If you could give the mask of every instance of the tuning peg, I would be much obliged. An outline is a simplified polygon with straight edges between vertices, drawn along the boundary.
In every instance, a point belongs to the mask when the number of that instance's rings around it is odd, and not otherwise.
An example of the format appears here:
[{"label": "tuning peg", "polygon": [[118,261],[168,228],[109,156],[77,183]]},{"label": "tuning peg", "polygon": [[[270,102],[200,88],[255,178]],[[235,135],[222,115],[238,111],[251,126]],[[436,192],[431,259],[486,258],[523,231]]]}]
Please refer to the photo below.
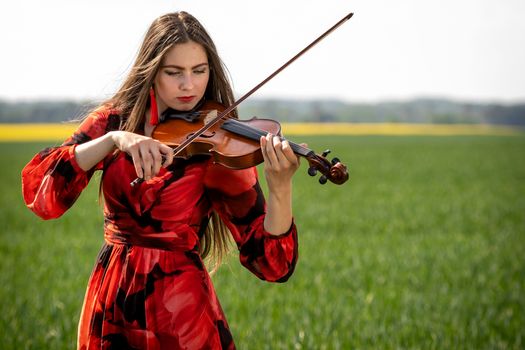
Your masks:
[{"label": "tuning peg", "polygon": [[317,169],[314,167],[312,166],[308,168],[308,174],[311,176],[315,176],[317,173]]},{"label": "tuning peg", "polygon": [[338,163],[340,163],[340,162],[339,158],[335,157],[331,160],[331,164],[334,165]]},{"label": "tuning peg", "polygon": [[326,150],[322,153],[322,157],[326,157],[331,151],[328,149]]},{"label": "tuning peg", "polygon": [[326,184],[327,180],[327,177],[324,175],[323,175],[319,177],[319,183],[323,185]]}]

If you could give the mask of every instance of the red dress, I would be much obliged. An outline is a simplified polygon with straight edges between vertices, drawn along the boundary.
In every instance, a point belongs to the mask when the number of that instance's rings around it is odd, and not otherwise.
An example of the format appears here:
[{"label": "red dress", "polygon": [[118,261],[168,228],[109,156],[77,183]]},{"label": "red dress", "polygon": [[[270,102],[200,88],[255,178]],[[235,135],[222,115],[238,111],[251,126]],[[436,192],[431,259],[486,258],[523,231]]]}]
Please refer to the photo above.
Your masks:
[{"label": "red dress", "polygon": [[153,179],[132,188],[129,184],[136,176],[130,157],[121,151],[117,156],[109,155],[90,171],[83,171],[76,162],[74,152],[76,145],[91,140],[119,127],[122,118],[115,111],[101,108],[88,116],[73,135],[60,146],[43,150],[34,157],[22,171],[23,196],[28,207],[45,220],[58,217],[71,207],[96,170],[103,170],[102,185],[104,200],[104,243],[88,284],[79,324],[78,349],[234,349],[235,345],[208,274],[198,253],[199,241],[211,210],[215,210],[229,228],[238,248],[241,263],[262,280],[279,282],[286,281],[293,272],[297,258],[297,234],[295,225],[280,236],[272,236],[263,229],[266,203],[258,183],[256,168],[234,171],[212,163],[209,158],[193,158],[189,160],[178,160]]}]

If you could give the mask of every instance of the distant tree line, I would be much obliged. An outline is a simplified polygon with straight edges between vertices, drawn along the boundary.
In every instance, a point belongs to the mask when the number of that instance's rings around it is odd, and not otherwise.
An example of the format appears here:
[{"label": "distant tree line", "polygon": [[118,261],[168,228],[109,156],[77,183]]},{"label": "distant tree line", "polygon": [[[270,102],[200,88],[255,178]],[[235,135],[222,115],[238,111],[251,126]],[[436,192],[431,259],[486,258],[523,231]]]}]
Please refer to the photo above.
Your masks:
[{"label": "distant tree line", "polygon": [[[525,102],[511,104],[461,102],[444,99],[416,99],[404,102],[350,103],[334,100],[298,100],[276,99],[253,99],[244,101],[239,108],[241,119],[248,119],[254,116],[272,118],[284,122],[341,122],[376,123],[380,122],[407,123],[456,123],[477,124],[482,123],[525,127]],[[0,123],[45,123],[69,121],[79,119],[93,108],[96,104],[91,101],[45,101],[11,102],[0,100]]]},{"label": "distant tree line", "polygon": [[52,123],[76,120],[79,119],[95,106],[94,102],[86,101],[72,101],[68,100],[60,101],[37,101],[9,102],[0,100],[0,123]]},{"label": "distant tree line", "polygon": [[525,102],[521,103],[511,104],[460,102],[444,99],[416,99],[405,102],[351,103],[337,101],[320,100],[314,101],[270,100],[254,100],[240,108],[241,116],[273,116],[282,121],[293,122],[305,121],[314,122],[347,122],[370,123],[385,122],[402,123],[431,123],[448,124],[452,123],[481,124],[479,123],[518,126],[525,126]]}]

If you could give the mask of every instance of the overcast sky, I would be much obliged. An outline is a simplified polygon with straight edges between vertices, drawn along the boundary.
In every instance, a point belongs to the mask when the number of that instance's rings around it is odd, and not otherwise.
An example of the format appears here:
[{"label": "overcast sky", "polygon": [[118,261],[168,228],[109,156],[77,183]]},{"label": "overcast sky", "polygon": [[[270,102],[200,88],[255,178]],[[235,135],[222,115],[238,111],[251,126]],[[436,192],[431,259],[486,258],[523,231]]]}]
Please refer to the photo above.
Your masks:
[{"label": "overcast sky", "polygon": [[258,91],[253,97],[312,98],[330,98],[351,101],[403,100],[418,97],[445,97],[464,100],[513,102],[525,99],[525,0],[519,0],[353,0],[264,0],[258,1],[218,0],[17,0],[0,3],[0,99],[68,98],[81,99],[90,98],[101,99],[109,96],[117,89],[133,60],[145,32],[153,19],[166,12],[185,10],[195,15],[210,32],[230,72],[236,94],[240,96],[249,90],[349,12],[355,12],[354,17]]}]

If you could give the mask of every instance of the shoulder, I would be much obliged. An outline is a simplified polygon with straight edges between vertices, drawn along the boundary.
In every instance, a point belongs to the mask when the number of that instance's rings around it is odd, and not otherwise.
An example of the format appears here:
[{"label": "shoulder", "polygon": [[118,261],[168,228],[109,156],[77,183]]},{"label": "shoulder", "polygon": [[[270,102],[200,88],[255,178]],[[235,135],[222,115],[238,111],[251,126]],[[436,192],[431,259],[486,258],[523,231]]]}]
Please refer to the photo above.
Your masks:
[{"label": "shoulder", "polygon": [[104,104],[97,107],[87,114],[81,121],[79,126],[71,138],[66,141],[65,144],[73,144],[82,143],[101,136],[110,131],[118,130],[123,125],[124,120],[118,111],[107,104]]},{"label": "shoulder", "polygon": [[92,124],[103,124],[115,129],[117,129],[123,119],[119,111],[108,104],[104,104],[97,107],[89,113],[84,119],[83,123]]}]

